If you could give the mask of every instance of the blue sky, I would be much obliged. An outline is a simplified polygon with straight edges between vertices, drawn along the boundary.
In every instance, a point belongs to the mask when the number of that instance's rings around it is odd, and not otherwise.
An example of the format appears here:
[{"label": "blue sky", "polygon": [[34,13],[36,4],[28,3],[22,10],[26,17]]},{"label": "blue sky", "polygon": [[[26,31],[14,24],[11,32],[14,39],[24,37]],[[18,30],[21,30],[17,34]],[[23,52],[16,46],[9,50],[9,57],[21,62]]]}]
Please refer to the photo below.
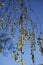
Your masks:
[{"label": "blue sky", "polygon": [[[36,14],[39,18],[42,26],[42,31],[43,29],[43,0],[31,0],[31,4],[32,8],[36,13]],[[7,57],[6,57],[1,54],[0,55],[0,65],[21,65],[21,63],[15,62],[14,58],[10,55]],[[32,63],[30,52],[29,43],[28,45],[29,42],[27,40],[27,43],[24,47],[23,49],[25,52],[24,56],[25,64],[26,65],[28,64],[29,65],[33,64]],[[38,45],[35,53],[35,57],[36,61],[35,60],[36,65],[41,64],[43,63],[43,56],[41,56],[40,52],[37,50],[39,50]],[[37,45],[37,44],[36,43],[36,45]]]}]

